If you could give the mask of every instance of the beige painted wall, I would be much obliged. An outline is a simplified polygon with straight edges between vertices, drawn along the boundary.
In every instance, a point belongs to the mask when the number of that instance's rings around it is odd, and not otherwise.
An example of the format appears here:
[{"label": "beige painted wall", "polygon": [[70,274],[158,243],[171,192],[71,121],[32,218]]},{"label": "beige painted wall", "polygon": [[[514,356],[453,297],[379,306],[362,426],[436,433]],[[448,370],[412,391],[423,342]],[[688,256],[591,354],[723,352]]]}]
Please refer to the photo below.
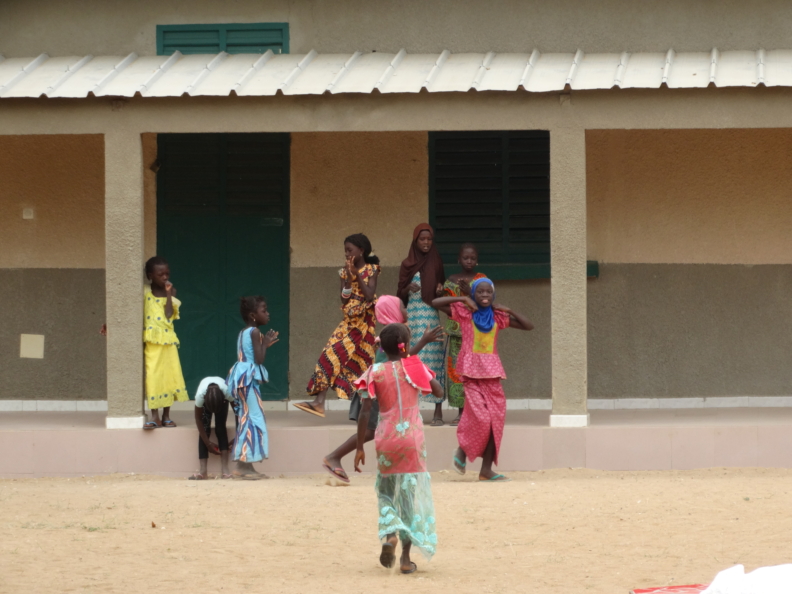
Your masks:
[{"label": "beige painted wall", "polygon": [[733,0],[711,1],[667,0],[663,2],[636,2],[632,0],[497,0],[485,3],[478,0],[403,0],[399,2],[373,2],[366,0],[238,0],[230,2],[167,0],[137,0],[133,2],[109,2],[105,0],[71,0],[67,2],[32,2],[28,0],[4,0],[0,5],[0,52],[10,57],[34,56],[46,51],[52,55],[112,55],[133,52],[148,56],[156,53],[155,32],[156,24],[283,21],[290,22],[292,53],[304,53],[313,48],[320,52],[386,51],[439,52],[446,48],[454,52],[530,51],[534,46],[545,52],[573,52],[579,47],[588,52],[621,51],[708,51],[713,47],[727,49],[790,48],[788,24],[792,19],[792,4],[785,0]]},{"label": "beige painted wall", "polygon": [[[30,136],[0,136],[0,253],[0,268],[105,268],[104,225],[104,143],[102,135],[34,135]],[[33,208],[34,216],[32,220],[23,219],[23,209]]]},{"label": "beige painted wall", "polygon": [[157,217],[156,175],[157,153],[157,135],[152,133],[141,134],[141,139],[143,155],[144,210],[144,255],[146,259],[156,255],[157,245],[157,231],[156,227]]},{"label": "beige painted wall", "polygon": [[398,266],[407,255],[414,227],[428,219],[428,159],[427,136],[426,132],[363,133],[297,133],[292,135],[291,154],[291,267],[343,266],[343,239],[351,234],[363,231],[371,240],[374,250],[385,266]]},{"label": "beige painted wall", "polygon": [[760,130],[605,130],[587,131],[588,258],[602,262],[621,263],[781,264],[792,263],[792,129]]}]

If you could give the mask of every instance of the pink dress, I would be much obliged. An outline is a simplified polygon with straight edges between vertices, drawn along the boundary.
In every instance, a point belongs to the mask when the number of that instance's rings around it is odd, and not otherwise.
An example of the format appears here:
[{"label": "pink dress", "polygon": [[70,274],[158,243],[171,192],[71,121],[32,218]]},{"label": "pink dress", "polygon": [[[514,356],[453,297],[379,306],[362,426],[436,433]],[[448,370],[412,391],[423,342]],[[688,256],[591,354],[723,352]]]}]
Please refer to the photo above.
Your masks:
[{"label": "pink dress", "polygon": [[[419,409],[419,402],[422,392],[410,377],[401,360],[373,364],[354,384],[362,399],[371,398],[379,401],[380,411],[379,422],[374,437],[378,469],[375,489],[378,499],[378,535],[381,541],[392,534],[398,534],[402,542],[411,541],[429,560],[436,551],[437,539],[430,476],[426,469],[426,451],[422,420]],[[434,373],[421,363],[422,368],[413,372],[434,378]]]},{"label": "pink dress", "polygon": [[457,373],[462,377],[465,393],[465,403],[464,412],[457,428],[458,443],[470,461],[482,456],[492,434],[496,449],[494,460],[497,464],[505,424],[506,400],[500,381],[507,378],[496,348],[499,331],[509,327],[510,320],[509,315],[499,311],[494,312],[495,324],[490,332],[484,333],[476,328],[472,318],[472,313],[463,303],[451,303],[452,319],[459,323],[462,340],[462,345],[457,361]]}]

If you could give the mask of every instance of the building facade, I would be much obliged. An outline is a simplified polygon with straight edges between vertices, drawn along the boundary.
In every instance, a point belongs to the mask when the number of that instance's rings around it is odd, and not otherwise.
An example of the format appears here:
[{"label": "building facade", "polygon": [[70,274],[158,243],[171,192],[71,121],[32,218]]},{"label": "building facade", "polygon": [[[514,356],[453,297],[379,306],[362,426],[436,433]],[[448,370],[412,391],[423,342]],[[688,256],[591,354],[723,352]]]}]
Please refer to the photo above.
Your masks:
[{"label": "building facade", "polygon": [[[356,2],[236,3],[233,12],[221,5],[141,2],[119,6],[88,2],[81,9],[8,2],[0,10],[0,194],[1,394],[7,407],[91,407],[107,400],[109,427],[138,426],[142,408],[141,286],[143,261],[158,252],[170,260],[183,303],[182,359],[194,375],[222,375],[233,360],[234,300],[247,292],[265,293],[284,340],[267,364],[277,374],[269,398],[300,398],[321,349],[339,318],[336,275],[343,262],[343,237],[363,231],[384,263],[379,292],[391,294],[415,224],[431,219],[447,252],[466,237],[488,247],[480,269],[498,280],[499,298],[536,322],[535,332],[504,334],[501,349],[507,371],[506,391],[513,407],[553,407],[554,424],[584,425],[589,406],[698,406],[722,397],[732,406],[782,402],[792,382],[792,247],[790,91],[784,68],[792,42],[782,26],[792,9],[784,2],[718,5],[673,2],[656,8],[616,0],[608,2],[380,3],[373,6]],[[450,138],[483,153],[499,142],[496,173],[474,173],[476,164],[443,170],[440,143]],[[404,55],[375,92],[351,88],[370,64],[392,64]],[[514,90],[483,90],[510,56],[521,65]],[[238,66],[244,74],[233,93],[202,94],[224,71]],[[723,84],[732,59],[750,67],[743,84]],[[95,92],[69,97],[68,89],[87,79],[96,67]],[[423,76],[417,91],[390,92],[386,86]],[[462,92],[454,80],[467,61],[475,66]],[[559,84],[540,86],[540,70],[563,73]],[[624,84],[629,76],[663,79],[656,87]],[[614,84],[586,86],[605,66]],[[271,57],[247,75],[269,49]],[[264,78],[279,63],[284,72]],[[107,322],[108,338],[97,332]]]}]

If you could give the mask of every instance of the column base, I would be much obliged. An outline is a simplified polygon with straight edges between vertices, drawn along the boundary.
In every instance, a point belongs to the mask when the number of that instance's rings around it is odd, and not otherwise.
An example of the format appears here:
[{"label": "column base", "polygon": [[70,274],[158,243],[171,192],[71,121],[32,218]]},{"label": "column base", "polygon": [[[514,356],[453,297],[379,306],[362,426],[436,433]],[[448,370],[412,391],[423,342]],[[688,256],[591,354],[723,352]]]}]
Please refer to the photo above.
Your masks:
[{"label": "column base", "polygon": [[570,414],[550,414],[550,427],[566,428],[579,427],[587,427],[590,423],[590,419],[589,414],[576,415]]},{"label": "column base", "polygon": [[142,429],[146,418],[144,415],[138,415],[140,416],[124,417],[106,417],[106,429]]}]

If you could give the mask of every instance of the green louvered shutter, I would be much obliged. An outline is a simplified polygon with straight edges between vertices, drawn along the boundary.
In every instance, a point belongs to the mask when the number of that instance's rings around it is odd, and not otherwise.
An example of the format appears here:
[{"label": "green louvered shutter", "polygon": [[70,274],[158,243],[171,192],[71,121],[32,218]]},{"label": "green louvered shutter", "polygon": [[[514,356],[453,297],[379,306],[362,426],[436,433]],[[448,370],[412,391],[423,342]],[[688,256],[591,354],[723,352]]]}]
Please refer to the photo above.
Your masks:
[{"label": "green louvered shutter", "polygon": [[[455,264],[460,243],[474,242],[479,250],[480,263],[505,267],[517,265],[525,278],[549,275],[550,238],[549,131],[492,131],[488,132],[433,132],[429,134],[429,167],[430,219],[436,231],[437,245],[446,263]],[[521,274],[506,274],[517,277]]]},{"label": "green louvered shutter", "polygon": [[265,53],[268,49],[277,54],[289,53],[289,23],[251,23],[243,24],[235,23],[233,24],[176,25],[157,25],[157,55],[169,55],[179,51],[184,54],[214,54],[225,51],[231,54],[250,53]]}]

